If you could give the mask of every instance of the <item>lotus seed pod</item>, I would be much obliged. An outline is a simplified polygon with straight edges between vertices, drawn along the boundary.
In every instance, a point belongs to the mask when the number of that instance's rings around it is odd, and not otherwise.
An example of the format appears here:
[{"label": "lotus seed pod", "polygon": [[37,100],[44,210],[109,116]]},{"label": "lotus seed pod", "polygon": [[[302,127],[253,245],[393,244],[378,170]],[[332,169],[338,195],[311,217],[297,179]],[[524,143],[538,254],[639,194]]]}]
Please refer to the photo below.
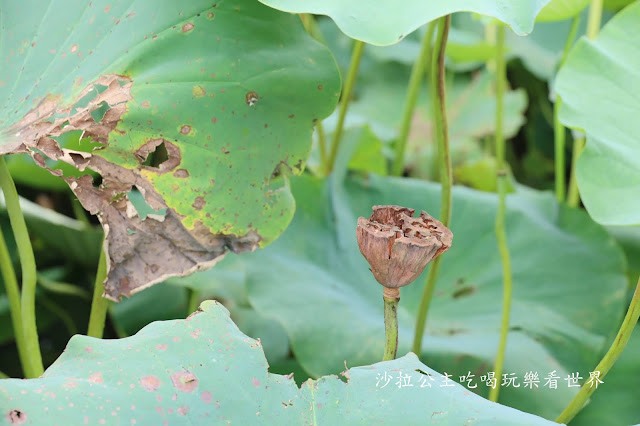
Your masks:
[{"label": "lotus seed pod", "polygon": [[451,246],[453,235],[447,227],[424,211],[417,217],[413,217],[414,209],[391,205],[374,206],[372,216],[368,219],[359,217],[357,227],[357,239],[360,250],[369,263],[373,274],[377,281],[385,287],[396,288],[408,285],[420,275],[428,263],[445,251]]}]

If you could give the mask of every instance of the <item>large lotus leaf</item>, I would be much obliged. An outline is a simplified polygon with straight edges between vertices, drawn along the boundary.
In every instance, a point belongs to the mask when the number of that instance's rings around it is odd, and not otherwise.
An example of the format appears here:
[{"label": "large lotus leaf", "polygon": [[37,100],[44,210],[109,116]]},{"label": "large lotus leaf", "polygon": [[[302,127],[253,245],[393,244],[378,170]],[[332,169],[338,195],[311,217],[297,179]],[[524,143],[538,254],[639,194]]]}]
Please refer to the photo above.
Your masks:
[{"label": "large lotus leaf", "polygon": [[0,411],[11,424],[114,423],[160,424],[173,422],[195,424],[214,423],[298,425],[303,424],[396,424],[400,418],[403,424],[424,424],[426,418],[438,423],[497,425],[521,424],[542,425],[551,423],[535,416],[487,401],[467,391],[463,386],[451,382],[444,388],[445,378],[424,365],[412,354],[397,360],[349,369],[346,373],[347,384],[334,375],[307,382],[299,389],[290,376],[270,374],[260,343],[242,334],[230,319],[228,311],[214,300],[201,304],[201,310],[185,320],[157,322],[146,327],[133,337],[117,340],[101,340],[83,336],[73,336],[63,355],[37,380],[0,380]]},{"label": "large lotus leaf", "polygon": [[295,0],[259,0],[276,9],[297,13],[310,13],[330,16],[342,31],[350,37],[376,45],[389,45],[400,41],[407,35],[426,23],[451,13],[465,11],[473,12],[494,17],[510,26],[516,34],[525,35],[532,30],[536,16],[550,0],[523,0],[516,2],[505,0],[457,0],[444,2],[411,0],[404,2],[400,8],[396,3],[386,1],[366,2],[362,1],[320,0],[309,0],[302,2]]},{"label": "large lotus leaf", "polygon": [[[373,277],[356,244],[355,231],[357,216],[370,216],[372,204],[398,204],[432,212],[439,212],[440,191],[438,185],[407,179],[384,178],[371,175],[367,178],[348,179],[344,185],[308,178],[295,178],[293,188],[298,206],[293,222],[283,236],[269,248],[240,258],[245,263],[250,301],[259,313],[279,320],[288,332],[295,357],[309,373],[315,376],[339,371],[345,359],[349,366],[374,362],[383,353],[382,288]],[[508,197],[507,230],[514,281],[514,295],[504,371],[519,376],[520,388],[505,387],[501,392],[501,402],[552,419],[563,409],[575,392],[564,379],[575,371],[585,378],[614,332],[622,315],[626,285],[624,255],[612,238],[583,212],[558,205],[551,193],[520,190]],[[457,187],[453,193],[453,246],[443,257],[442,267],[431,309],[421,355],[439,370],[457,378],[470,372],[475,375],[476,390],[486,395],[487,387],[478,380],[491,369],[496,352],[500,326],[502,291],[502,271],[495,239],[494,226],[497,199],[494,195]],[[400,355],[409,351],[425,274],[413,284],[403,289],[400,305]],[[529,371],[538,372],[541,381],[539,389],[524,389],[523,377]],[[545,377],[554,370],[562,379],[557,391],[543,386]]]},{"label": "large lotus leaf", "polygon": [[[183,275],[215,263],[228,248],[241,253],[272,242],[285,228],[293,215],[294,202],[287,185],[286,174],[300,172],[309,153],[313,122],[328,115],[335,106],[341,82],[330,52],[307,35],[297,17],[281,13],[250,0],[212,3],[202,0],[187,2],[144,0],[128,2],[65,0],[10,2],[1,3],[2,21],[0,95],[4,102],[0,108],[0,153],[29,152],[40,166],[46,166],[45,157],[64,161],[81,170],[90,169],[102,174],[102,184],[96,188],[90,175],[65,177],[84,207],[98,215],[108,233],[108,249],[111,259],[105,295],[113,299],[130,294],[172,275]],[[57,140],[62,134],[80,129],[103,148],[89,153],[60,148]],[[147,203],[157,214],[142,221],[126,196],[134,185],[144,196]]]},{"label": "large lotus leaf", "polygon": [[589,403],[570,424],[577,426],[604,425],[611,426],[625,426],[640,423],[640,413],[638,409],[638,401],[640,397],[640,390],[637,385],[637,380],[640,375],[640,360],[638,356],[640,352],[640,329],[636,328],[622,354],[605,378],[604,382],[592,396]]},{"label": "large lotus leaf", "polygon": [[583,203],[594,220],[607,225],[628,225],[640,223],[640,200],[637,196],[640,186],[640,168],[637,160],[640,156],[640,121],[637,116],[640,108],[640,2],[636,2],[617,14],[602,30],[595,40],[581,39],[571,51],[556,80],[556,90],[563,100],[559,118],[566,126],[583,130],[587,135],[587,145],[579,160],[577,167],[578,184]]}]

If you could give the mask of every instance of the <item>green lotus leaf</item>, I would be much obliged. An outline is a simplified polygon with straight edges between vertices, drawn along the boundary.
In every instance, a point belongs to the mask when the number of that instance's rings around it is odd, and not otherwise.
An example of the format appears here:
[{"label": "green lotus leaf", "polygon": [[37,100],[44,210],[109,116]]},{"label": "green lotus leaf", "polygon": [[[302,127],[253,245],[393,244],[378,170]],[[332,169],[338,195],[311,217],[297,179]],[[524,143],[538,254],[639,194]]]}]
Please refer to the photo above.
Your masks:
[{"label": "green lotus leaf", "polygon": [[350,37],[375,45],[388,45],[396,43],[424,24],[451,13],[465,11],[491,16],[507,24],[520,36],[531,32],[536,16],[550,0],[523,0],[516,2],[505,0],[458,0],[443,2],[434,0],[428,1],[411,0],[403,2],[401,7],[392,2],[376,1],[309,0],[302,2],[295,0],[259,0],[265,4],[279,10],[296,13],[310,13],[320,15],[329,15],[343,32]]},{"label": "green lotus leaf", "polygon": [[[50,160],[59,160],[80,170],[82,176],[63,176],[87,210],[98,215],[107,233],[106,248],[111,259],[105,294],[112,299],[137,292],[172,275],[183,275],[214,265],[228,249],[242,253],[270,243],[285,229],[292,216],[295,204],[288,188],[287,175],[300,173],[309,154],[313,124],[331,113],[337,103],[340,86],[339,74],[330,52],[307,35],[297,17],[281,13],[250,0],[212,3],[202,0],[187,2],[141,0],[136,2],[83,1],[79,0],[7,2],[1,3],[3,36],[0,47],[5,59],[0,75],[0,154],[28,152],[41,167],[51,168],[53,174],[62,175],[63,171],[50,165]],[[97,150],[67,149],[57,142],[62,135],[79,130],[99,146]],[[127,196],[136,188],[153,212],[143,220]],[[92,170],[101,174],[101,185],[97,182],[85,171]]]},{"label": "green lotus leaf", "polygon": [[5,421],[15,424],[97,423],[160,424],[164,422],[184,424],[220,423],[297,425],[304,424],[396,424],[400,418],[403,424],[424,424],[425,418],[452,424],[507,425],[514,423],[540,425],[553,424],[538,417],[484,400],[424,365],[412,353],[397,360],[348,369],[345,373],[347,384],[335,375],[307,381],[299,389],[291,377],[268,373],[268,367],[260,342],[243,335],[230,319],[227,310],[214,300],[202,303],[200,310],[185,320],[154,322],[132,337],[118,340],[103,340],[74,335],[61,357],[39,379],[23,380],[12,379],[0,380],[0,410]]}]

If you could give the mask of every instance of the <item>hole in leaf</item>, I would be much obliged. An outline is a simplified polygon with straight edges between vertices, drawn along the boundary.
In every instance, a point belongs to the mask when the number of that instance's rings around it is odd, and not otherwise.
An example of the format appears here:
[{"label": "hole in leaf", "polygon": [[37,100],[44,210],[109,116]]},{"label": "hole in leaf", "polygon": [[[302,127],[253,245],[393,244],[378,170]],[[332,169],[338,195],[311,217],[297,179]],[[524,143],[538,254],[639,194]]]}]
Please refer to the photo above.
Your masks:
[{"label": "hole in leaf", "polygon": [[83,97],[79,99],[73,107],[72,110],[74,113],[79,110],[86,108],[89,104],[99,93],[95,86],[95,84]]},{"label": "hole in leaf", "polygon": [[146,158],[142,163],[143,167],[144,166],[159,168],[160,165],[167,160],[168,160],[169,156],[164,141],[157,145],[154,150],[149,153]]},{"label": "hole in leaf", "polygon": [[146,201],[142,193],[138,190],[134,188],[128,194],[129,200],[134,207],[138,213],[140,220],[145,220],[149,215],[162,216],[166,216],[167,209],[154,210]]},{"label": "hole in leaf", "polygon": [[[100,94],[104,92],[104,91],[108,89],[108,86],[97,83],[95,84],[94,85],[94,89],[95,88],[98,94]],[[125,80],[121,80],[119,79],[117,80],[120,86],[121,87],[122,87],[128,82]]]},{"label": "hole in leaf", "polygon": [[94,175],[96,176],[93,176],[93,187],[96,188],[100,188],[100,187],[102,183],[102,176],[98,175]]},{"label": "hole in leaf", "polygon": [[96,123],[101,122],[104,117],[106,113],[110,108],[110,107],[107,103],[103,101],[98,108],[91,112],[91,115]]}]

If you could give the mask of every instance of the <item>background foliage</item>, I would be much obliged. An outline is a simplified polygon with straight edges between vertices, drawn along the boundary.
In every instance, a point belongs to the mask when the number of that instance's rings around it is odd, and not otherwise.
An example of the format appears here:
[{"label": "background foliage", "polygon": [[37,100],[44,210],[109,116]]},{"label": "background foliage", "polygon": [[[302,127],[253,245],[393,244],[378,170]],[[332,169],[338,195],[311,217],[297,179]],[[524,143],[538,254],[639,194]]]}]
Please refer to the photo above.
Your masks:
[{"label": "background foliage", "polygon": [[[16,12],[6,4],[0,5],[2,58],[9,60],[0,77],[0,92],[7,96],[0,112],[2,138],[31,105],[24,97],[64,92],[64,102],[76,103],[78,77],[86,84],[104,73],[117,72],[133,77],[135,90],[122,126],[134,139],[111,133],[109,149],[96,152],[118,166],[140,171],[189,226],[212,212],[209,229],[242,234],[260,225],[273,243],[253,253],[226,256],[214,269],[167,280],[110,307],[104,337],[129,339],[100,341],[76,335],[86,331],[94,275],[102,236],[96,218],[85,213],[65,182],[41,169],[25,154],[6,158],[20,194],[38,265],[37,320],[46,372],[41,380],[0,382],[1,410],[37,406],[28,419],[43,419],[47,394],[62,392],[97,418],[100,407],[85,395],[89,390],[119,403],[118,418],[132,415],[128,401],[135,400],[137,420],[156,419],[156,401],[167,418],[185,415],[194,422],[212,414],[251,424],[258,414],[272,423],[397,421],[380,413],[406,410],[408,424],[424,421],[424,405],[441,421],[475,420],[485,424],[544,424],[556,418],[577,392],[562,382],[556,391],[541,386],[547,373],[588,375],[614,339],[640,269],[640,234],[636,226],[638,75],[640,52],[640,2],[605,1],[601,34],[593,41],[585,37],[589,1],[524,1],[506,8],[503,1],[414,2],[392,10],[355,2],[306,2],[304,8],[287,0],[197,5],[188,11],[176,3],[160,9],[157,20],[143,19],[142,9],[117,11],[100,1],[67,17],[59,1],[27,18],[34,24],[14,33],[7,17]],[[384,339],[380,289],[355,245],[355,223],[376,204],[399,204],[438,215],[442,190],[429,89],[422,83],[412,117],[402,177],[389,177],[403,120],[409,79],[429,21],[455,11],[446,51],[447,114],[454,182],[452,228],[455,243],[444,256],[419,360],[413,354],[380,365]],[[497,200],[495,144],[497,96],[495,90],[496,19],[507,25],[508,89],[504,97],[503,125],[509,166],[506,226],[515,287],[504,370],[522,378],[527,371],[539,371],[540,389],[503,388],[499,406],[483,400],[489,389],[478,379],[492,369],[499,337],[502,272],[494,231]],[[640,423],[634,379],[640,372],[638,332],[587,406],[571,424],[582,425]],[[585,208],[568,206],[554,197],[554,110],[561,96],[560,120],[567,126],[564,168],[571,175],[574,140],[586,133],[587,144],[575,170]],[[175,178],[144,169],[133,153],[157,133],[175,141],[189,165],[190,182],[174,192]],[[428,372],[434,378],[475,373],[478,389],[434,389],[428,398],[418,389],[378,389],[378,375],[401,370]],[[349,69],[354,39],[366,41],[335,167],[328,177],[323,165],[323,144],[333,140],[339,120],[335,106]],[[9,377],[22,377],[4,285],[0,289],[0,370]],[[409,351],[425,274],[401,292],[399,356]],[[96,145],[78,130],[55,137],[61,148],[90,152]],[[0,221],[16,270],[20,266],[5,209],[0,206]],[[560,65],[574,16],[581,16],[577,41]],[[141,218],[151,212],[135,187],[126,192]],[[123,371],[94,364],[139,349],[144,353],[122,358]],[[298,17],[285,12],[313,13],[309,37]],[[195,211],[193,196],[207,191],[207,211]],[[187,321],[151,322],[184,318],[206,299],[216,299]],[[76,168],[47,159],[47,165],[78,177]],[[77,411],[63,407],[58,421],[77,421]],[[207,134],[231,153],[206,149]],[[156,377],[164,385],[150,393],[144,377]],[[248,105],[244,96],[252,89],[260,94],[256,106]],[[50,49],[87,55],[50,58]],[[150,16],[159,7],[153,2],[138,2]],[[245,396],[241,402],[225,398],[230,388]],[[182,35],[182,26],[193,18],[196,31]],[[145,37],[156,34],[163,47],[153,47]],[[211,11],[215,24],[199,31]],[[73,48],[77,36],[94,43]],[[195,134],[184,136],[181,125],[188,122]],[[43,37],[58,28],[68,29],[57,37]],[[215,353],[221,365],[213,365],[207,353]],[[347,367],[348,384],[338,377]],[[76,357],[87,360],[78,371]],[[117,390],[134,384],[127,394]]]}]

